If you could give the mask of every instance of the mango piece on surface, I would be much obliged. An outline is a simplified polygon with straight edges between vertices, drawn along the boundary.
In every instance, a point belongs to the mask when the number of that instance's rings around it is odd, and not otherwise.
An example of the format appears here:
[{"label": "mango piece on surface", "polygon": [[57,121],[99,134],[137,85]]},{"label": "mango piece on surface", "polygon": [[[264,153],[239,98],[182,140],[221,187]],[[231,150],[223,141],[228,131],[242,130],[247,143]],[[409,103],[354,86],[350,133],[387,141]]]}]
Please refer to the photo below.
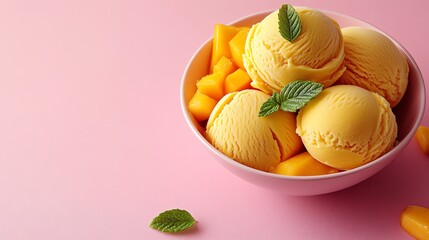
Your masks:
[{"label": "mango piece on surface", "polygon": [[237,68],[235,64],[234,64],[232,60],[224,56],[222,56],[219,60],[214,66],[213,69],[213,73],[222,72],[224,72],[225,76],[230,74],[236,70]]},{"label": "mango piece on surface", "polygon": [[216,100],[220,100],[223,97],[224,93],[224,86],[225,74],[222,72],[216,72],[218,73],[213,73],[205,76],[200,79],[197,83],[196,86],[197,84],[198,91]]},{"label": "mango piece on surface", "polygon": [[214,28],[213,42],[212,49],[211,63],[210,67],[210,71],[211,73],[213,71],[213,67],[219,60],[222,56],[224,56],[228,58],[231,58],[231,54],[229,46],[229,41],[239,32],[240,28],[233,26],[228,26],[221,24],[216,24]]},{"label": "mango piece on surface", "polygon": [[250,89],[251,87],[250,82],[251,84],[251,79],[247,72],[239,68],[234,72],[229,75],[225,78],[225,84],[224,82],[225,90],[225,94],[236,91],[240,91],[246,89]]},{"label": "mango piece on surface", "polygon": [[303,152],[288,159],[280,163],[272,172],[277,174],[293,176],[309,176],[329,174],[339,172],[339,170],[328,166],[321,163],[315,159],[307,152]]},{"label": "mango piece on surface", "polygon": [[417,142],[421,149],[424,153],[429,155],[429,127],[423,126],[419,126],[418,130],[416,131],[415,138],[417,141]]},{"label": "mango piece on surface", "polygon": [[198,121],[203,121],[208,119],[212,111],[216,105],[217,101],[209,97],[208,96],[197,91],[194,95],[189,102],[188,106],[190,111],[196,119]]},{"label": "mango piece on surface", "polygon": [[415,238],[421,240],[425,239],[429,239],[429,209],[424,207],[418,206],[411,206],[406,207],[402,213],[400,219],[401,227],[408,233]]},{"label": "mango piece on surface", "polygon": [[250,28],[242,28],[229,42],[230,51],[232,56],[232,58],[234,61],[241,69],[245,69],[243,63],[242,55],[244,54],[244,51],[246,39]]}]

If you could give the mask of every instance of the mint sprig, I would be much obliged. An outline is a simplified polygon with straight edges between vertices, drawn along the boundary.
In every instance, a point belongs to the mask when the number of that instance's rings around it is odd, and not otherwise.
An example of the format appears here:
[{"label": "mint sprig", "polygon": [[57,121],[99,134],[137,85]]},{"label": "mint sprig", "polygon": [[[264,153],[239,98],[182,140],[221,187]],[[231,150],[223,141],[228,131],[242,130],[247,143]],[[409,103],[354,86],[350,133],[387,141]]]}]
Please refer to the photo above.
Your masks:
[{"label": "mint sprig", "polygon": [[180,232],[185,230],[189,228],[194,225],[196,221],[189,212],[185,210],[177,209],[171,209],[173,210],[168,210],[160,214],[151,221],[150,226],[151,228],[156,229],[163,232]]},{"label": "mint sprig", "polygon": [[274,93],[274,95],[267,100],[261,107],[260,109],[259,116],[266,116],[279,110],[281,105],[280,95],[278,93]]},{"label": "mint sprig", "polygon": [[282,37],[292,43],[298,36],[300,34],[301,30],[301,23],[300,18],[298,14],[294,8],[290,5],[288,4],[284,4],[279,10],[278,14],[278,18],[279,30]]},{"label": "mint sprig", "polygon": [[288,84],[278,93],[274,93],[267,101],[263,103],[260,109],[258,116],[267,116],[279,110],[280,109],[287,112],[295,112],[304,106],[314,98],[321,92],[323,88],[323,84],[314,82],[308,81],[297,80]]}]

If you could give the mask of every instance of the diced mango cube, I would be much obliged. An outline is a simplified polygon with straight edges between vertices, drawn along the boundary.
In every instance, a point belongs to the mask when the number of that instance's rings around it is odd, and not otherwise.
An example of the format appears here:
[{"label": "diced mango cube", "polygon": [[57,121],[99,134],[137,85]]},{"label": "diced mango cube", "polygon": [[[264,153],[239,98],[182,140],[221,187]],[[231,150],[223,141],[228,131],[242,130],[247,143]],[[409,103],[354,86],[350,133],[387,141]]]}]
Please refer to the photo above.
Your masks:
[{"label": "diced mango cube", "polygon": [[242,69],[244,69],[243,61],[242,56],[244,53],[245,44],[248,33],[250,29],[251,28],[243,28],[229,41],[229,45],[231,53],[232,58],[237,65]]},{"label": "diced mango cube", "polygon": [[251,84],[251,79],[247,72],[240,68],[226,77],[224,85],[225,87],[225,94],[236,91],[240,91],[246,89],[250,89],[251,87],[250,82]]},{"label": "diced mango cube", "polygon": [[188,106],[190,111],[193,115],[197,121],[203,121],[208,119],[210,115],[217,103],[217,101],[209,97],[208,96],[197,91],[194,95],[189,102]]},{"label": "diced mango cube", "polygon": [[240,28],[233,26],[228,26],[221,24],[216,24],[214,28],[213,42],[212,49],[211,63],[210,67],[210,71],[211,73],[213,71],[213,67],[219,60],[222,56],[224,56],[228,58],[231,58],[231,54],[229,46],[229,41],[239,32]]},{"label": "diced mango cube", "polygon": [[222,72],[217,72],[205,76],[200,79],[196,84],[199,91],[204,94],[216,100],[220,100],[223,97],[224,93],[224,86],[225,74]]},{"label": "diced mango cube", "polygon": [[213,73],[222,72],[224,72],[225,76],[230,74],[233,72],[237,69],[236,65],[232,62],[232,60],[224,56],[222,56],[219,60],[214,66],[213,69]]},{"label": "diced mango cube", "polygon": [[419,126],[419,127],[416,132],[415,137],[416,140],[421,149],[425,154],[429,154],[429,127],[423,126]]},{"label": "diced mango cube", "polygon": [[288,159],[280,163],[272,172],[277,174],[293,176],[309,176],[329,174],[339,172],[339,170],[333,168],[321,163],[315,159],[307,152],[303,152]]},{"label": "diced mango cube", "polygon": [[429,209],[424,207],[418,206],[407,206],[401,215],[400,219],[401,227],[408,233],[416,239],[429,239]]}]

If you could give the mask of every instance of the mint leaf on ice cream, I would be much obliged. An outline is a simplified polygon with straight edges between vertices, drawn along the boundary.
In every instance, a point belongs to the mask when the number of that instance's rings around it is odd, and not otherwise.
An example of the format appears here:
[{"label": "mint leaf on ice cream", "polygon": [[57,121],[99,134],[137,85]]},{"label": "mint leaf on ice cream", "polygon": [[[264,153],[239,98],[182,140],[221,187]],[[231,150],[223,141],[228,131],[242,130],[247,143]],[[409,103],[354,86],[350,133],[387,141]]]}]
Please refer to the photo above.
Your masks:
[{"label": "mint leaf on ice cream", "polygon": [[287,112],[295,112],[304,106],[314,98],[321,92],[323,88],[323,84],[309,81],[305,81],[297,80],[286,85],[279,93],[275,93],[264,103],[262,105],[260,109],[259,116],[267,116],[274,112],[278,111],[280,109]]},{"label": "mint leaf on ice cream", "polygon": [[294,8],[290,5],[288,4],[284,4],[279,10],[278,16],[279,30],[282,37],[292,43],[298,36],[300,34],[301,30],[301,23],[300,18],[298,14]]}]

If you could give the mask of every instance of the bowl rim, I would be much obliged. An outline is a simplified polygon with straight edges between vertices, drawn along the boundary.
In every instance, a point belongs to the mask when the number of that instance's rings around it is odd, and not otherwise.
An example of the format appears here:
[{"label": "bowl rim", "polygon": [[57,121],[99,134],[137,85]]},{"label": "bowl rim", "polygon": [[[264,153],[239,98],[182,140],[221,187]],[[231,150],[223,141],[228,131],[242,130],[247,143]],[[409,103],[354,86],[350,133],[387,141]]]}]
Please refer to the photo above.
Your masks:
[{"label": "bowl rim", "polygon": [[[193,54],[188,63],[182,76],[180,87],[180,100],[182,111],[187,124],[200,141],[214,154],[225,162],[246,172],[271,178],[286,180],[304,181],[323,180],[335,179],[363,171],[376,165],[381,164],[386,161],[392,161],[395,157],[394,155],[399,153],[406,147],[413,137],[423,119],[425,108],[426,93],[425,86],[422,74],[415,60],[403,45],[402,45],[392,37],[377,27],[361,19],[330,10],[310,8],[321,12],[330,16],[336,16],[353,21],[359,21],[385,35],[406,55],[407,59],[416,71],[417,87],[422,93],[419,100],[420,104],[420,108],[418,110],[418,114],[411,128],[402,140],[386,153],[380,157],[370,162],[358,167],[352,169],[330,174],[309,176],[291,176],[272,173],[259,170],[242,164],[227,156],[213,146],[208,141],[199,131],[191,119],[193,117],[188,110],[184,92],[187,73],[188,73],[192,64],[202,50],[211,42],[213,38],[212,36],[205,40]],[[248,19],[256,17],[260,15],[267,15],[277,10],[265,10],[246,15],[226,25],[235,25]]]}]

